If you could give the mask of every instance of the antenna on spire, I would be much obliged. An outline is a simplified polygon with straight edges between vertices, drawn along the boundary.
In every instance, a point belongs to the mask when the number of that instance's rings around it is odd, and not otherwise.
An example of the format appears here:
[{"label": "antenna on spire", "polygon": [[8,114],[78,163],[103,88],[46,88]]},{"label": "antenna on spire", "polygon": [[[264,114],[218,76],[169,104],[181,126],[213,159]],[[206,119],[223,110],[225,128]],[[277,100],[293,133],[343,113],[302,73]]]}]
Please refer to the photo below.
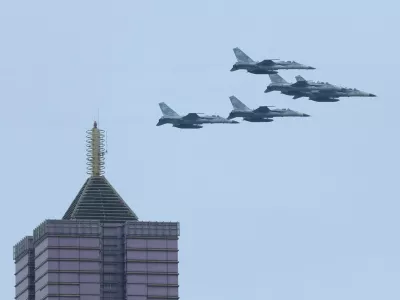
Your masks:
[{"label": "antenna on spire", "polygon": [[104,174],[104,164],[105,166],[104,158],[105,150],[104,152],[105,147],[104,134],[104,130],[99,129],[96,121],[95,121],[92,129],[87,131],[86,142],[87,152],[86,157],[87,155],[87,174],[91,176],[100,176]]}]

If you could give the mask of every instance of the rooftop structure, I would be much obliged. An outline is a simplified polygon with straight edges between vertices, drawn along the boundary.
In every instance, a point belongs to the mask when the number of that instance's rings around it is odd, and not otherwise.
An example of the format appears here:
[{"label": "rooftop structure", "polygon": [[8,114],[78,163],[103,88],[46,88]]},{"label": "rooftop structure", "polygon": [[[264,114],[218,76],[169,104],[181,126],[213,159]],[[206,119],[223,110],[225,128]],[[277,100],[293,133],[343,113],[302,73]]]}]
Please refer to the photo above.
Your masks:
[{"label": "rooftop structure", "polygon": [[104,176],[104,157],[105,153],[104,140],[104,131],[99,129],[95,121],[93,128],[87,131],[87,171],[90,176],[86,181],[65,214],[62,220],[99,220],[103,222],[113,222],[136,221],[139,219],[136,215],[125,202]]},{"label": "rooftop structure", "polygon": [[46,220],[33,230],[33,235],[24,238],[14,246],[14,259],[16,266],[16,300],[22,300],[119,300],[178,299],[178,250],[179,222],[148,222],[138,221],[138,217],[121,197],[104,176],[104,131],[98,129],[95,121],[93,128],[87,132],[87,161],[89,177],[84,184],[61,220]]}]

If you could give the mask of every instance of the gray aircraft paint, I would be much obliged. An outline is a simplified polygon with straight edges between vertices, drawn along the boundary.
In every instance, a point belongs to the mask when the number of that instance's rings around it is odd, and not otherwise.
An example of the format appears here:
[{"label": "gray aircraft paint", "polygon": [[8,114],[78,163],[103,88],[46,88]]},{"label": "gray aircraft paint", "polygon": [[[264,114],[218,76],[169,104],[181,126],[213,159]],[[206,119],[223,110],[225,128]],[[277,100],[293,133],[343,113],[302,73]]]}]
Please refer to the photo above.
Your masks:
[{"label": "gray aircraft paint", "polygon": [[272,118],[279,117],[309,117],[309,115],[307,114],[288,109],[269,109],[273,106],[261,106],[254,110],[249,108],[235,96],[230,96],[229,98],[234,109],[229,113],[228,119],[232,119],[238,117],[242,117],[244,121],[253,122],[273,122]]},{"label": "gray aircraft paint", "polygon": [[208,115],[196,113],[189,113],[185,116],[181,116],[178,114],[165,103],[161,102],[159,106],[163,114],[163,115],[159,120],[156,126],[160,126],[166,124],[170,124],[174,127],[182,129],[198,129],[202,128],[201,124],[237,124],[238,122],[233,120],[229,120],[220,116],[216,115]]},{"label": "gray aircraft paint", "polygon": [[280,70],[299,69],[312,70],[316,68],[309,66],[298,63],[294,61],[282,61],[278,59],[266,59],[260,62],[252,60],[249,56],[244,53],[240,48],[236,47],[233,50],[237,60],[230,71],[245,70],[250,73],[257,74],[277,74],[279,69]]},{"label": "gray aircraft paint", "polygon": [[270,74],[271,83],[268,86],[264,92],[266,93],[274,91],[278,91],[283,94],[293,96],[293,99],[307,97],[311,100],[318,102],[337,102],[339,97],[376,97],[376,95],[358,90],[358,89],[342,87],[325,82],[306,81],[301,75],[296,76],[296,83],[290,83],[285,80],[278,74]]}]

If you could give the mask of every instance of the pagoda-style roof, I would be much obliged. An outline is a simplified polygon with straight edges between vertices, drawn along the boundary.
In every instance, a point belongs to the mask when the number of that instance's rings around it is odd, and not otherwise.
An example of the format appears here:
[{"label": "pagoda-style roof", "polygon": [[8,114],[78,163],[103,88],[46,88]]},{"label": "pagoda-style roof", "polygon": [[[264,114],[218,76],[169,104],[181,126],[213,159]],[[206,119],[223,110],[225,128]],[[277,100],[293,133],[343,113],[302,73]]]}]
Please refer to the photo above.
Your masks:
[{"label": "pagoda-style roof", "polygon": [[115,222],[136,221],[139,219],[136,215],[125,202],[104,176],[100,175],[101,176],[92,176],[88,178],[80,190],[78,194],[68,209],[63,218],[65,220],[98,220],[104,222]]}]

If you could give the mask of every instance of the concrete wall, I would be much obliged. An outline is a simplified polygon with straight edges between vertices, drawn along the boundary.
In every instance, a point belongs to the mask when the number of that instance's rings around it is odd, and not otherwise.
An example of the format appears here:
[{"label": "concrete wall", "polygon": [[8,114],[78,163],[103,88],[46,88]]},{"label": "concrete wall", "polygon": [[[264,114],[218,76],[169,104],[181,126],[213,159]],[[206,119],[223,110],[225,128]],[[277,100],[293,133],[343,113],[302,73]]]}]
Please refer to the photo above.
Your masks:
[{"label": "concrete wall", "polygon": [[124,283],[125,279],[124,264],[124,224],[109,224],[103,224],[102,241],[102,253],[103,271],[102,269],[103,296],[102,300],[125,300],[125,287]]},{"label": "concrete wall", "polygon": [[127,300],[167,299],[179,299],[178,288],[178,246],[179,224],[175,223],[136,222],[126,224],[126,246],[125,250],[126,266],[126,290]]},{"label": "concrete wall", "polygon": [[128,222],[124,224],[114,224],[89,221],[49,220],[43,223],[34,230],[34,235],[28,242],[24,240],[24,245],[17,244],[14,250],[14,257],[16,264],[16,290],[17,300],[117,300],[178,299],[178,247],[179,223],[147,222]]},{"label": "concrete wall", "polygon": [[74,300],[96,300],[100,299],[101,292],[100,288],[101,282],[101,227],[100,223],[93,222],[57,221],[50,221],[42,225],[44,233],[36,238],[35,243],[35,300],[55,299],[59,300],[63,299]]},{"label": "concrete wall", "polygon": [[35,300],[34,289],[34,256],[33,237],[28,236],[23,239],[18,243],[14,247],[15,274],[15,300]]}]

